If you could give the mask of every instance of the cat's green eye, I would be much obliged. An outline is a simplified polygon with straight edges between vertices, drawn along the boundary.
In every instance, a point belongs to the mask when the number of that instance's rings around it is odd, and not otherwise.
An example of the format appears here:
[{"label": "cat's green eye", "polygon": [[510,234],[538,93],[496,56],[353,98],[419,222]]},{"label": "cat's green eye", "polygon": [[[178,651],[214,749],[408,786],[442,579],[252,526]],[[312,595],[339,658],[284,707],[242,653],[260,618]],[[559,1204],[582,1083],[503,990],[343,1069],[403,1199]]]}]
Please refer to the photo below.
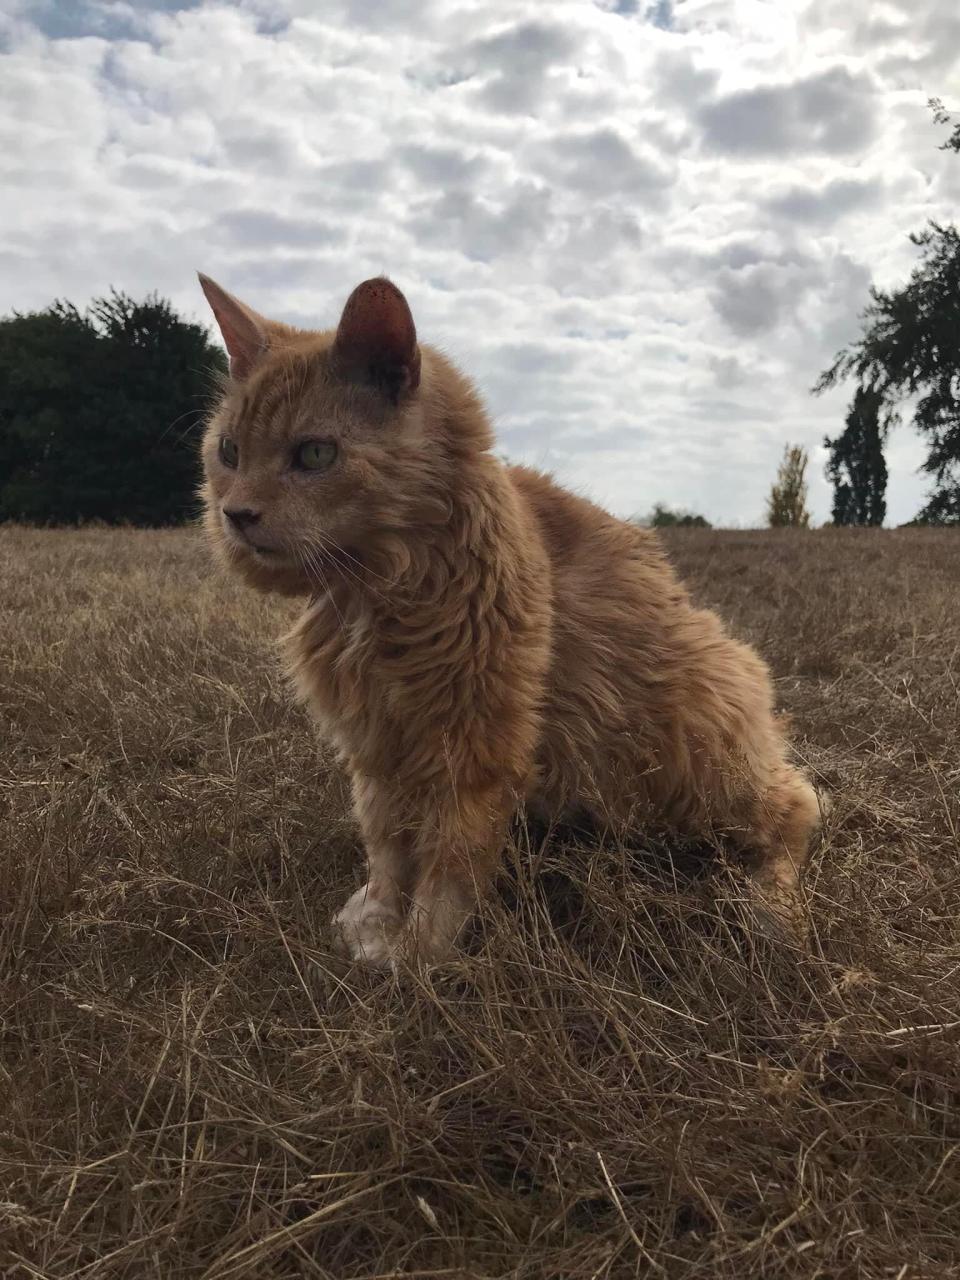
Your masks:
[{"label": "cat's green eye", "polygon": [[221,462],[226,466],[232,468],[236,468],[239,460],[239,451],[235,442],[227,436],[221,436],[219,440],[219,457]]},{"label": "cat's green eye", "polygon": [[294,464],[298,469],[314,471],[326,470],[335,461],[338,451],[337,446],[333,441],[315,440],[309,440],[300,444],[297,448],[294,455]]}]

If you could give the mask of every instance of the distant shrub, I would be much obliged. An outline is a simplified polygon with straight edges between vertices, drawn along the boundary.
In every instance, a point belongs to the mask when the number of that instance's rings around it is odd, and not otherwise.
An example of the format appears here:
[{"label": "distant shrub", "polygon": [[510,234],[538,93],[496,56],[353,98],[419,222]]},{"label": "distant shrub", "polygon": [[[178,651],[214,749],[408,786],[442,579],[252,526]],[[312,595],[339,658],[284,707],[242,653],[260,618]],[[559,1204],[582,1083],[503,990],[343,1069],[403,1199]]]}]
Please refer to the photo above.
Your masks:
[{"label": "distant shrub", "polygon": [[655,528],[672,527],[684,527],[711,528],[710,522],[701,515],[683,511],[673,511],[661,503],[657,503],[650,515],[638,521],[642,524]]}]

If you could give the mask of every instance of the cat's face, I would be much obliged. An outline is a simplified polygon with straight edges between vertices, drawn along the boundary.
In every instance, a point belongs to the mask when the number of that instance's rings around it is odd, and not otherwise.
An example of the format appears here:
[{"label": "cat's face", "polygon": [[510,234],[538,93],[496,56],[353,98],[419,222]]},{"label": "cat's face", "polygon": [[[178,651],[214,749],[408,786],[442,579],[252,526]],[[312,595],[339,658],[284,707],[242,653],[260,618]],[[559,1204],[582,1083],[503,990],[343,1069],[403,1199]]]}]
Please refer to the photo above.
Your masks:
[{"label": "cat's face", "polygon": [[203,447],[206,528],[221,555],[257,588],[295,594],[315,589],[336,565],[349,576],[375,538],[406,518],[427,459],[420,399],[420,357],[412,318],[403,296],[386,280],[367,281],[351,294],[337,332],[300,332],[266,321],[205,278],[201,279],[231,357],[231,384],[209,425]]}]

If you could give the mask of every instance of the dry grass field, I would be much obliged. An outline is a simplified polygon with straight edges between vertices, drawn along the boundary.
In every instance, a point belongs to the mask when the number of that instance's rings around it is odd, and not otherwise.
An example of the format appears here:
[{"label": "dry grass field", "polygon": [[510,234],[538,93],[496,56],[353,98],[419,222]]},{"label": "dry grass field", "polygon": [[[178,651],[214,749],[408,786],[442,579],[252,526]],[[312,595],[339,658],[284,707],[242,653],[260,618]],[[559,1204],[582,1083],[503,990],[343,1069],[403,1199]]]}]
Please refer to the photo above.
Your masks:
[{"label": "dry grass field", "polygon": [[290,610],[212,575],[196,532],[30,531],[0,531],[0,1268],[4,1280],[336,1277],[527,1278],[682,1277],[934,1277],[960,1273],[960,531],[674,532],[668,546],[693,588],[772,661],[781,704],[794,716],[799,751],[834,803],[807,882],[815,929],[808,954],[762,943],[746,927],[737,867],[705,873],[689,851],[607,845],[517,829],[495,900],[484,909],[455,963],[399,982],[339,968],[328,950],[327,919],[359,878],[358,848],[339,779],[287,697],[271,646]]}]

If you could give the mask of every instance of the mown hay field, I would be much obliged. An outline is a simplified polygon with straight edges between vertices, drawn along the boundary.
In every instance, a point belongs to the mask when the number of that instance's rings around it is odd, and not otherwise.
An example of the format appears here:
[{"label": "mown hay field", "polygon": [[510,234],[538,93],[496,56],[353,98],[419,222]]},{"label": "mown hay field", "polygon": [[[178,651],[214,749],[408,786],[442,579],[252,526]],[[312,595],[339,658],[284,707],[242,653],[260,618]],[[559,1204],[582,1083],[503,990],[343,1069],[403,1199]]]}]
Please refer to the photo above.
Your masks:
[{"label": "mown hay field", "polygon": [[833,802],[806,884],[814,928],[807,953],[762,942],[747,928],[737,867],[704,871],[681,852],[516,830],[496,898],[484,908],[457,962],[402,982],[340,968],[330,953],[327,920],[361,875],[343,784],[287,695],[272,647],[291,610],[214,575],[196,531],[34,531],[5,527],[0,534],[0,1272],[11,1280],[347,1277],[896,1277],[957,1275],[960,1204],[960,533],[951,531],[675,532],[667,544],[698,598],[713,605],[773,663],[780,703],[794,718],[798,751]]}]

